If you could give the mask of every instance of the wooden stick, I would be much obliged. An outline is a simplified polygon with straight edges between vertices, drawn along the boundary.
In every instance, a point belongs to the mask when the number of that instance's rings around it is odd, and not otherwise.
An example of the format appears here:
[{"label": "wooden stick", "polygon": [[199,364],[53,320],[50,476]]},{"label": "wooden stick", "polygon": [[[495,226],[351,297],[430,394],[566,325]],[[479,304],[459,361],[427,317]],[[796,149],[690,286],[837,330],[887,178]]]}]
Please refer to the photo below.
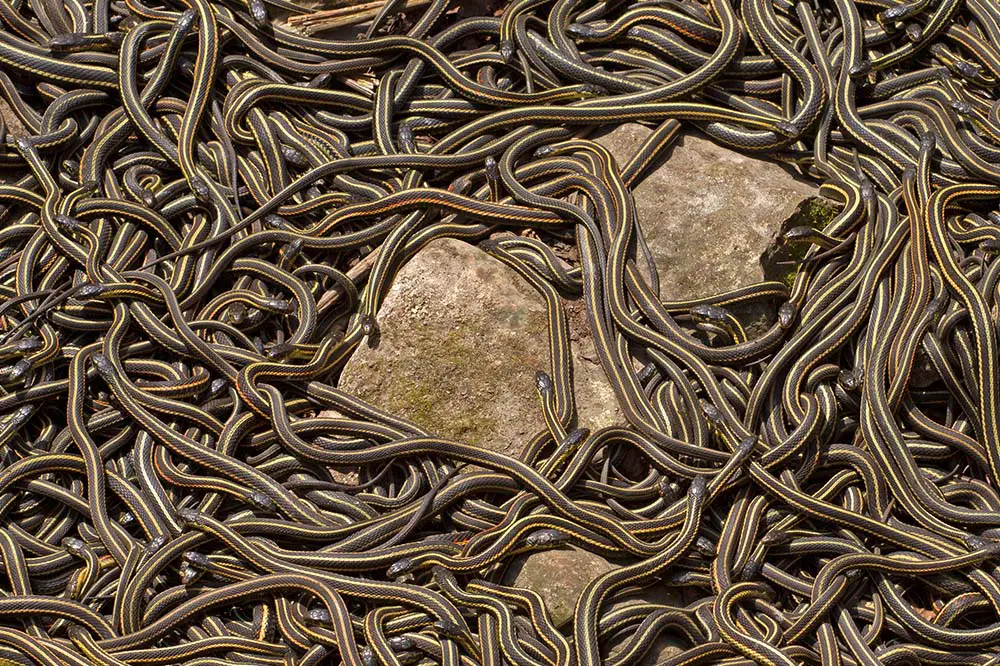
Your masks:
[{"label": "wooden stick", "polygon": [[[309,34],[323,30],[336,28],[361,23],[375,18],[386,0],[376,0],[376,1],[345,7],[292,16],[288,18],[287,22],[290,27],[297,28]],[[398,7],[401,11],[416,8],[429,4],[430,0],[406,0]]]}]

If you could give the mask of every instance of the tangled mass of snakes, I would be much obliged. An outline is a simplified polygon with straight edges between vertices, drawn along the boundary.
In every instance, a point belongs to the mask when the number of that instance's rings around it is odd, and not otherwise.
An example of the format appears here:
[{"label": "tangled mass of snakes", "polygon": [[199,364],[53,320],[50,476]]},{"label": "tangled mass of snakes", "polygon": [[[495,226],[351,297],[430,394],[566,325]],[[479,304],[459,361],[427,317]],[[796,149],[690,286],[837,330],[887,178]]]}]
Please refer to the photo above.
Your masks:
[{"label": "tangled mass of snakes", "polygon": [[[285,0],[0,0],[0,92],[5,108],[0,155],[0,665],[254,664],[627,666],[653,657],[666,636],[677,646],[660,664],[934,665],[1000,663],[1000,355],[1000,6],[992,0],[516,0],[476,12],[449,0],[387,4],[347,36],[295,25],[314,11]],[[342,368],[356,350],[379,341],[379,311],[400,268],[433,239],[470,243],[516,272],[546,303],[549,361],[524,383],[546,424],[514,457],[444,437],[337,388]],[[834,209],[827,225],[788,228],[780,240],[803,255],[793,275],[687,301],[661,290],[632,192],[687,132],[780,163],[815,183]],[[586,583],[568,621],[556,621],[539,592],[512,585],[510,567],[529,555],[558,549],[589,550],[615,565]],[[599,429],[577,418],[566,304],[580,301],[623,420]],[[615,158],[594,138],[629,122],[652,130],[632,156]],[[753,330],[734,313],[748,304],[766,310],[774,324]],[[676,606],[648,593],[659,587],[684,593]]]}]

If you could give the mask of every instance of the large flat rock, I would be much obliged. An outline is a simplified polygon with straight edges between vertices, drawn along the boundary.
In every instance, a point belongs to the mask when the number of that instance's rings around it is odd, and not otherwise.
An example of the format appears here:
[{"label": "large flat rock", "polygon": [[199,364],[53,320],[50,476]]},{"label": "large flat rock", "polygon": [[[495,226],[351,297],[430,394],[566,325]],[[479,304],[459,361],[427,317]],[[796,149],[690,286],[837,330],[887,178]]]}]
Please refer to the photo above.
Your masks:
[{"label": "large flat rock", "polygon": [[[802,203],[819,192],[816,187],[797,178],[777,164],[747,156],[719,146],[697,135],[689,134],[680,138],[663,163],[655,167],[634,191],[639,223],[652,252],[660,279],[660,295],[665,301],[705,296],[761,281],[764,277],[760,259],[787,220],[795,215]],[[626,124],[598,139],[622,165],[634,154],[651,130],[639,124]]]},{"label": "large flat rock", "polygon": [[[377,348],[360,347],[344,369],[339,386],[380,407],[410,419],[434,433],[517,457],[530,437],[545,427],[535,387],[535,373],[550,368],[545,300],[515,272],[477,248],[459,240],[441,239],[431,243],[399,270],[378,315],[381,336]],[[623,421],[611,388],[599,366],[580,303],[568,303],[574,361],[574,385],[580,426],[594,429]]]}]

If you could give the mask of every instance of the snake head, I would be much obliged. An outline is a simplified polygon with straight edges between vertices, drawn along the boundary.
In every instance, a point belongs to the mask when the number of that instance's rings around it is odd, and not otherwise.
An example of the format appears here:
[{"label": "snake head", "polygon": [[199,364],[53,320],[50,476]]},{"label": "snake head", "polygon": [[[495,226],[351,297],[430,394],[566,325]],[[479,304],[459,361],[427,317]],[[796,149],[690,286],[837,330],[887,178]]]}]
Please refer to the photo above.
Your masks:
[{"label": "snake head", "polygon": [[872,64],[870,60],[864,59],[851,66],[848,70],[848,74],[850,78],[855,79],[866,77],[872,70]]},{"label": "snake head", "polygon": [[193,193],[198,200],[204,202],[210,201],[211,193],[207,182],[201,177],[196,175],[189,180],[189,185]]},{"label": "snake head", "polygon": [[590,434],[589,429],[583,428],[577,428],[569,431],[561,443],[561,446],[568,450],[575,451],[587,438]]},{"label": "snake head", "polygon": [[859,367],[852,370],[842,370],[838,375],[838,382],[843,389],[850,392],[856,391],[860,389],[863,383],[863,375]]},{"label": "snake head", "polygon": [[274,360],[280,360],[285,358],[292,354],[295,350],[295,345],[286,342],[284,343],[278,343],[270,346],[267,353],[267,358]]},{"label": "snake head", "polygon": [[175,33],[187,34],[193,29],[198,19],[198,13],[193,9],[187,9],[179,15],[172,28]]},{"label": "snake head", "polygon": [[405,636],[393,636],[388,639],[388,643],[391,649],[395,652],[401,652],[412,649],[415,645],[415,644],[412,638]]},{"label": "snake head", "polygon": [[365,645],[358,648],[358,652],[363,666],[377,666],[378,662],[373,650],[369,646]]},{"label": "snake head", "polygon": [[74,537],[66,537],[61,540],[60,545],[68,552],[76,556],[80,557],[87,546],[84,541]]},{"label": "snake head", "polygon": [[763,562],[758,559],[749,559],[740,572],[740,579],[743,581],[749,581],[758,578],[763,568]]},{"label": "snake head", "polygon": [[66,215],[60,215],[55,216],[55,222],[62,227],[69,230],[75,230],[83,226],[81,221],[73,217]]},{"label": "snake head", "polygon": [[114,367],[110,360],[104,354],[96,353],[91,356],[91,361],[100,376],[106,380],[114,377],[115,373]]},{"label": "snake head", "polygon": [[386,572],[387,577],[394,578],[410,573],[415,568],[416,562],[409,558],[404,558],[396,562],[389,566]]},{"label": "snake head", "polygon": [[530,547],[535,548],[545,548],[558,545],[565,543],[569,540],[569,535],[562,531],[552,528],[544,528],[531,532],[525,539],[525,544]]},{"label": "snake head", "polygon": [[657,484],[657,491],[660,496],[667,501],[671,501],[677,498],[681,492],[681,488],[679,484],[664,476],[660,478]]},{"label": "snake head", "polygon": [[544,145],[540,146],[533,151],[533,156],[536,158],[542,158],[550,155],[555,152],[555,148],[551,145]]},{"label": "snake head", "polygon": [[689,313],[695,320],[705,322],[720,323],[728,320],[729,312],[723,308],[709,304],[699,304],[689,308]]},{"label": "snake head", "polygon": [[81,286],[76,293],[76,297],[86,299],[93,298],[102,294],[107,290],[107,286],[101,284],[89,283]]},{"label": "snake head", "polygon": [[274,214],[269,214],[264,217],[264,224],[268,227],[274,229],[287,231],[292,229],[292,227],[285,218]]},{"label": "snake head", "polygon": [[905,27],[904,31],[908,39],[913,43],[917,43],[923,40],[923,28],[919,25],[915,23],[911,23]]},{"label": "snake head", "polygon": [[991,238],[983,240],[979,243],[979,247],[984,253],[995,254],[1000,253],[1000,240]]},{"label": "snake head", "polygon": [[777,317],[779,326],[784,330],[789,330],[793,326],[798,314],[798,309],[795,304],[787,301],[780,306],[779,307]]},{"label": "snake head", "polygon": [[868,202],[875,200],[877,192],[874,185],[870,179],[863,175],[860,182],[860,188],[862,199]]},{"label": "snake head", "polygon": [[283,255],[286,260],[290,260],[295,258],[300,255],[304,246],[303,238],[296,238],[284,246],[282,252]]},{"label": "snake head", "polygon": [[53,53],[68,53],[86,46],[87,42],[87,36],[82,33],[77,33],[69,32],[55,35],[48,40],[47,45],[48,49]]},{"label": "snake head", "polygon": [[807,225],[800,225],[787,229],[782,235],[782,239],[787,243],[808,242],[815,237],[816,229]]},{"label": "snake head", "polygon": [[566,28],[566,33],[571,36],[576,38],[585,40],[594,38],[599,32],[593,27],[587,24],[575,23],[571,23]]},{"label": "snake head", "polygon": [[942,294],[930,300],[926,308],[927,313],[935,320],[939,318],[946,310],[951,298],[946,294]]},{"label": "snake head", "polygon": [[741,462],[751,455],[756,445],[757,439],[753,436],[748,436],[741,441],[734,451],[734,454]]},{"label": "snake head", "polygon": [[195,551],[187,551],[182,555],[182,559],[189,564],[200,569],[207,569],[211,564],[210,559],[202,553]]},{"label": "snake head", "polygon": [[801,135],[801,129],[795,124],[786,120],[782,120],[775,123],[775,128],[779,134],[787,138],[796,139]]},{"label": "snake head", "polygon": [[504,63],[509,64],[512,62],[516,54],[516,48],[514,44],[511,40],[504,40],[499,47],[499,53]]},{"label": "snake head", "polygon": [[771,547],[785,543],[790,540],[790,536],[785,530],[772,529],[764,534],[759,540],[760,545]]},{"label": "snake head", "polygon": [[[440,566],[434,566],[431,570],[432,575],[436,581],[440,579],[448,585],[458,587],[458,581],[454,574],[449,570]],[[439,588],[441,585],[439,582]]]},{"label": "snake head", "polygon": [[715,543],[707,538],[699,535],[693,542],[693,548],[701,554],[708,557],[714,557],[718,551]]},{"label": "snake head", "polygon": [[27,352],[34,351],[41,348],[43,346],[43,342],[39,338],[33,337],[28,337],[17,341],[14,345],[14,350],[22,352]]},{"label": "snake head", "polygon": [[181,583],[186,586],[192,584],[202,577],[203,571],[190,566],[186,564],[182,564],[179,568],[178,572]]},{"label": "snake head", "polygon": [[209,395],[213,397],[219,395],[225,388],[228,384],[227,380],[221,378],[217,378],[212,381],[209,386]]},{"label": "snake head", "polygon": [[246,497],[247,502],[257,509],[264,512],[271,513],[277,513],[277,505],[271,497],[259,491],[254,491],[249,493]]},{"label": "snake head", "polygon": [[17,409],[12,413],[7,425],[14,428],[17,428],[26,423],[34,412],[35,408],[31,405],[23,405]]},{"label": "snake head", "polygon": [[266,300],[262,304],[262,308],[281,314],[289,314],[295,311],[295,306],[293,302],[286,299],[274,298]]},{"label": "snake head", "polygon": [[912,12],[912,8],[904,4],[887,8],[879,13],[878,17],[880,21],[893,22],[901,20],[907,17]]},{"label": "snake head", "polygon": [[637,378],[639,382],[644,384],[649,381],[653,377],[657,370],[656,364],[652,362],[649,362],[642,367],[637,374]]},{"label": "snake head", "polygon": [[11,366],[7,376],[10,381],[17,381],[24,377],[32,368],[33,364],[29,359],[24,358],[19,360]]},{"label": "snake head", "polygon": [[249,0],[248,5],[249,12],[252,19],[258,28],[263,28],[267,27],[269,22],[267,9],[263,0]]},{"label": "snake head", "polygon": [[537,371],[535,379],[536,388],[541,395],[546,396],[550,394],[554,389],[554,385],[550,376],[545,371]]},{"label": "snake head", "polygon": [[459,623],[446,619],[442,619],[434,622],[432,626],[440,634],[448,638],[458,638],[464,635],[465,631]]},{"label": "snake head", "polygon": [[485,169],[486,175],[489,180],[495,182],[500,180],[500,172],[498,164],[494,156],[488,154],[485,159]]},{"label": "snake head", "polygon": [[[981,67],[973,63],[964,60],[960,60],[955,63],[955,68],[962,77],[969,79],[974,79],[980,77],[982,73]],[[965,115],[971,114],[972,110],[971,105],[968,105],[969,111],[962,114]],[[955,102],[952,103],[954,109]]]},{"label": "snake head", "polygon": [[145,546],[145,552],[150,555],[151,555],[158,551],[170,541],[166,535],[160,535],[149,540]]},{"label": "snake head", "polygon": [[994,558],[1000,556],[1000,542],[991,540],[979,535],[972,535],[966,536],[965,542],[970,552],[981,553],[988,558]]},{"label": "snake head", "polygon": [[184,507],[177,510],[176,515],[179,520],[183,525],[190,526],[196,526],[204,523],[205,516],[200,512],[195,509],[188,507]]},{"label": "snake head", "polygon": [[310,624],[329,626],[332,622],[332,617],[329,611],[324,607],[317,607],[307,610],[305,618]]},{"label": "snake head", "polygon": [[373,338],[379,335],[379,326],[375,317],[369,314],[362,315],[360,325],[362,334],[367,338]]},{"label": "snake head", "polygon": [[681,571],[673,572],[668,579],[671,584],[683,586],[693,584],[697,582],[697,575],[693,572],[689,570],[685,570]]},{"label": "snake head", "polygon": [[700,401],[700,406],[704,415],[709,422],[715,425],[721,424],[723,420],[723,414],[715,405],[707,401],[704,400]]},{"label": "snake head", "polygon": [[305,155],[300,151],[294,147],[282,144],[281,149],[282,155],[285,160],[295,166],[302,167],[307,167],[309,163]]},{"label": "snake head", "polygon": [[689,486],[688,493],[689,498],[693,501],[698,501],[702,500],[707,496],[708,488],[708,479],[703,475],[696,475]]},{"label": "snake head", "polygon": [[974,109],[971,104],[963,100],[952,100],[950,106],[958,115],[967,116],[974,114]]},{"label": "snake head", "polygon": [[604,96],[608,94],[608,89],[603,86],[591,83],[585,83],[580,86],[580,97],[583,99]]},{"label": "snake head", "polygon": [[399,126],[398,135],[398,139],[400,146],[405,152],[412,153],[417,152],[415,138],[413,130],[409,123],[403,123]]}]

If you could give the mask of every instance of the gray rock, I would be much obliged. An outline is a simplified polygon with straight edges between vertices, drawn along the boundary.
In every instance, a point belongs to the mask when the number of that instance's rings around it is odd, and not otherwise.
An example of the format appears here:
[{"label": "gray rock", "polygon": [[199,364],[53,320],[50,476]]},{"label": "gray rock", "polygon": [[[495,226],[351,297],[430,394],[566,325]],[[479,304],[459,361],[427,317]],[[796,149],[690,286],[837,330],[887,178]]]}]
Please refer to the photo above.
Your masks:
[{"label": "gray rock", "polygon": [[[577,548],[567,548],[539,552],[520,557],[513,563],[506,576],[506,584],[532,590],[540,595],[554,624],[558,627],[568,624],[572,619],[576,602],[587,585],[592,579],[614,570],[618,566],[599,555]],[[616,603],[615,607],[641,602],[650,602],[666,605],[683,607],[685,603],[681,589],[659,584],[645,588],[629,599]],[[682,652],[685,645],[673,635],[665,633],[659,636],[653,646],[639,663],[651,665]],[[612,646],[611,653],[619,646]]]},{"label": "gray rock", "polygon": [[555,626],[560,627],[571,621],[576,603],[580,595],[591,580],[614,569],[614,565],[599,555],[574,547],[537,552],[518,558],[511,566],[506,575],[506,584],[532,590],[540,595]]},{"label": "gray rock", "polygon": [[[818,188],[795,177],[775,163],[757,159],[726,149],[696,135],[684,135],[674,147],[668,158],[645,178],[634,191],[639,222],[649,245],[660,277],[660,296],[665,300],[683,299],[703,296],[761,281],[764,277],[759,259],[780,231],[784,222],[795,214],[804,200],[816,195]],[[599,139],[622,165],[632,156],[650,130],[638,124],[626,124]]]},{"label": "gray rock", "polygon": [[[546,310],[543,298],[513,271],[479,249],[461,241],[445,239],[432,242],[400,269],[378,315],[381,338],[376,348],[360,347],[345,367],[339,386],[389,411],[413,420],[433,433],[517,457],[530,437],[545,427],[534,383],[536,371],[549,369]],[[598,364],[581,305],[568,304],[574,359],[574,385],[580,426],[595,429],[622,421],[612,390]]]}]

